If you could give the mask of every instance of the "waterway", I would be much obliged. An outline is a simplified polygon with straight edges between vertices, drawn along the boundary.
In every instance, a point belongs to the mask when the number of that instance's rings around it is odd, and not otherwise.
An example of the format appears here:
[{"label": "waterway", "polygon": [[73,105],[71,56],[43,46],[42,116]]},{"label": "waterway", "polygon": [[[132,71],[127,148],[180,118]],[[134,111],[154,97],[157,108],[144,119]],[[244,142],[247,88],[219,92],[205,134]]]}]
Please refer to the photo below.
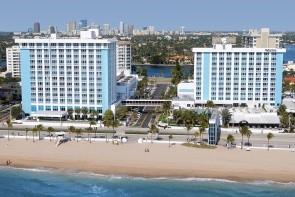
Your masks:
[{"label": "waterway", "polygon": [[[172,68],[175,66],[169,66],[151,65],[143,65],[141,66],[147,69],[147,76],[150,77],[157,77],[170,78],[172,75]],[[182,66],[183,70],[183,75],[189,74],[192,70],[193,66],[191,65],[184,65],[186,66]],[[133,65],[132,68],[132,73],[135,74],[136,72],[136,66]]]},{"label": "waterway", "polygon": [[284,55],[284,62],[290,61],[294,61],[295,63],[295,45],[284,45],[284,48],[286,48],[286,53]]}]

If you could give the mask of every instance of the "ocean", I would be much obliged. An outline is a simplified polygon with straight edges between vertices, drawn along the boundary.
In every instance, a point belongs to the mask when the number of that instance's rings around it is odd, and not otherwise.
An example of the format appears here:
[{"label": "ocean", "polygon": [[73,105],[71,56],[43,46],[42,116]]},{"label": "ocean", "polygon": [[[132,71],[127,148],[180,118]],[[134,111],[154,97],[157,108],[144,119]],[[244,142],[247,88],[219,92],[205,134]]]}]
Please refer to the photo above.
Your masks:
[{"label": "ocean", "polygon": [[37,169],[20,169],[4,167],[0,167],[0,197],[37,196],[78,196],[123,197],[154,197],[159,196],[163,197],[174,196],[189,197],[193,196],[212,197],[216,196],[221,197],[225,196],[228,197],[240,196],[247,197],[253,196],[258,197],[274,197],[278,196],[295,197],[295,183],[280,183],[269,181],[261,181],[239,182],[217,179],[192,178],[184,179],[175,179],[157,178],[153,179],[113,176],[106,176],[89,173],[80,173],[72,171]]}]

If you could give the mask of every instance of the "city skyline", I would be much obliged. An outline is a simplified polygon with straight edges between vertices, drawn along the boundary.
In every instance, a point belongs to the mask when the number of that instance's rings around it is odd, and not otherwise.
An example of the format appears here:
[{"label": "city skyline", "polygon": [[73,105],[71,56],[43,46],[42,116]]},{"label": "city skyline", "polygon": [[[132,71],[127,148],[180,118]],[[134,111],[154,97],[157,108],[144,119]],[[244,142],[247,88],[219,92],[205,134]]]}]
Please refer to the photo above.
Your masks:
[{"label": "city skyline", "polygon": [[288,25],[292,23],[292,8],[295,4],[286,0],[280,1],[270,0],[265,3],[250,0],[246,2],[238,2],[233,0],[221,1],[214,0],[206,1],[193,1],[185,0],[178,3],[172,3],[166,0],[159,1],[153,0],[148,1],[144,0],[139,2],[134,0],[122,2],[114,0],[95,2],[88,0],[81,2],[75,2],[67,0],[61,2],[56,0],[53,0],[48,3],[41,2],[34,0],[29,0],[25,2],[17,0],[13,0],[2,3],[2,16],[9,16],[11,10],[14,10],[14,17],[5,17],[5,23],[1,24],[0,31],[26,31],[30,28],[32,28],[34,23],[39,22],[41,31],[45,31],[51,25],[56,26],[61,30],[65,30],[67,21],[79,21],[83,19],[87,19],[89,24],[93,23],[101,25],[105,24],[109,24],[114,27],[119,27],[119,22],[122,21],[126,24],[133,24],[136,29],[140,29],[144,26],[154,26],[158,30],[179,30],[183,25],[187,31],[240,31],[252,28],[268,27],[274,31],[295,31],[295,27]]}]

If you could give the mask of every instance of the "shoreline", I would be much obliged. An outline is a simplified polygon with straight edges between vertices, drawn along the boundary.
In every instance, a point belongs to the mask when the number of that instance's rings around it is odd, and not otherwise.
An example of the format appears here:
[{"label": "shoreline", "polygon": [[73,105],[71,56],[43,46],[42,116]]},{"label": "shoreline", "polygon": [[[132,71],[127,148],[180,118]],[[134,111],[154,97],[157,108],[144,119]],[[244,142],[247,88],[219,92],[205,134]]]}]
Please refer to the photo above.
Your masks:
[{"label": "shoreline", "polygon": [[68,169],[48,168],[42,167],[36,168],[21,166],[9,166],[9,167],[2,165],[0,165],[0,170],[4,170],[6,168],[10,170],[18,170],[35,172],[46,173],[52,173],[57,175],[82,176],[91,177],[110,178],[127,179],[131,179],[152,180],[150,181],[156,180],[179,181],[184,181],[191,182],[189,181],[204,182],[210,181],[215,182],[231,183],[252,184],[258,184],[256,185],[264,184],[268,184],[291,185],[295,185],[295,181],[283,181],[285,182],[275,180],[263,179],[230,179],[211,177],[182,177],[166,176],[168,177],[162,176],[137,176],[125,174],[105,174],[97,173],[90,171],[80,171],[72,169]]},{"label": "shoreline", "polygon": [[[58,171],[68,170],[83,173],[89,173],[100,174],[106,176],[120,176],[149,178],[186,179],[197,178],[212,179],[221,179],[240,182],[251,181],[275,181],[284,183],[295,182],[294,153],[283,151],[277,151],[255,150],[248,152],[241,150],[229,150],[225,148],[219,147],[213,150],[203,149],[197,149],[175,145],[170,148],[165,144],[135,144],[113,145],[110,143],[99,142],[90,144],[89,142],[70,142],[63,144],[56,148],[54,146],[54,142],[38,141],[34,143],[32,141],[18,140],[4,141],[0,139],[0,162],[1,166],[6,166],[5,162],[10,159],[12,163],[7,167],[34,169],[52,169]],[[147,146],[152,152],[146,153],[142,150]],[[105,150],[98,153],[90,153],[94,150]],[[5,143],[9,143],[9,147],[3,147]],[[272,165],[265,165],[271,160]]]}]

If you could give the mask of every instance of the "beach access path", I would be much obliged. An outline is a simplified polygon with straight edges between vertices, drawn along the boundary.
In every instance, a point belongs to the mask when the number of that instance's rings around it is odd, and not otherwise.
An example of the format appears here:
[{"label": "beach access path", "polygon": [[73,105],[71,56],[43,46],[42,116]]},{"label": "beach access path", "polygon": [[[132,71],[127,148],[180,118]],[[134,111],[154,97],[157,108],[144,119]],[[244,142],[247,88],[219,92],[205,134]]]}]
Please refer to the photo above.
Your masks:
[{"label": "beach access path", "polygon": [[[228,149],[224,147],[219,147],[215,149],[204,149],[185,147],[179,144],[175,144],[170,147],[166,144],[148,143],[139,144],[133,143],[115,145],[110,142],[94,142],[82,141],[78,142],[74,141],[66,142],[55,148],[55,140],[51,142],[47,140],[36,141],[21,139],[12,139],[9,141],[3,137],[0,141],[0,165],[6,165],[7,160],[11,161],[10,166],[14,167],[37,168],[48,168],[52,169],[91,172],[99,174],[112,175],[122,175],[152,177],[164,177],[187,178],[191,177],[202,178],[217,178],[233,180],[270,180],[284,182],[295,182],[295,152],[287,151],[282,151],[253,149],[249,151],[238,149]],[[148,148],[149,152],[143,151]]]}]

